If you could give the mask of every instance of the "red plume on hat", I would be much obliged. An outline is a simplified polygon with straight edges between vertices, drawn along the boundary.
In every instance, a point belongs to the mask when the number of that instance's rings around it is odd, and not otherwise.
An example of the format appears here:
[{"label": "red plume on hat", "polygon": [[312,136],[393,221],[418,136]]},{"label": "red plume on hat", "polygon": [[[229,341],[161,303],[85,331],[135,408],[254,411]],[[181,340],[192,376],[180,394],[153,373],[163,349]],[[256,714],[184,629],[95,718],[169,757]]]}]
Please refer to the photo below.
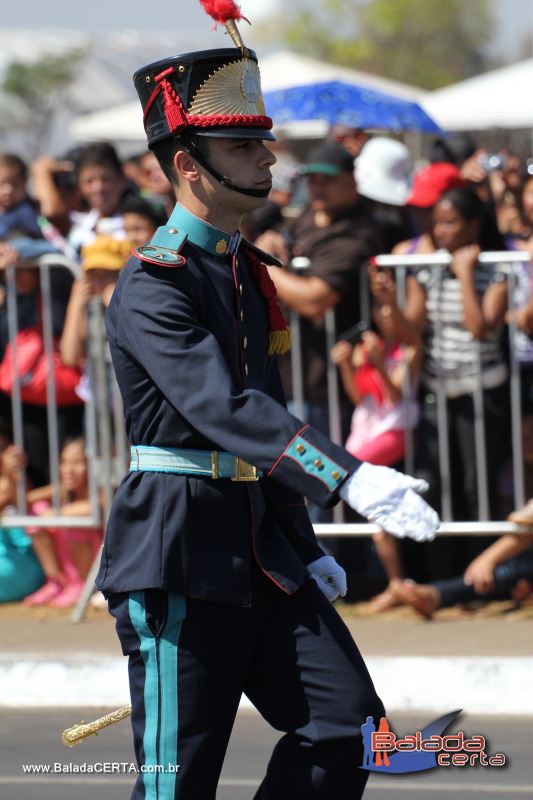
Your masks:
[{"label": "red plume on hat", "polygon": [[240,8],[233,0],[199,0],[207,14],[215,20],[215,24],[223,24],[232,38],[236,46],[244,50],[244,45],[236,24],[236,21],[243,19],[250,24],[248,19],[242,15]]},{"label": "red plume on hat", "polygon": [[244,18],[241,13],[240,8],[233,0],[199,0],[207,14],[213,18],[217,24],[224,24],[229,20],[239,20]]}]

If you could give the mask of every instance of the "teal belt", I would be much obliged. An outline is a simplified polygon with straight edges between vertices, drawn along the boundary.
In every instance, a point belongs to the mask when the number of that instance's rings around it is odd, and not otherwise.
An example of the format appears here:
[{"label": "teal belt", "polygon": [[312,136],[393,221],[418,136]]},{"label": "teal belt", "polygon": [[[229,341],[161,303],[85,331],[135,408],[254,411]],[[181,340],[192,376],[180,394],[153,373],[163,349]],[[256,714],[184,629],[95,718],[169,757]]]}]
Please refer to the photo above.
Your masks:
[{"label": "teal belt", "polygon": [[262,472],[238,457],[228,452],[168,448],[149,446],[131,446],[130,472],[144,471],[206,476],[213,479],[226,478],[239,482],[244,481],[255,481],[262,477]]}]

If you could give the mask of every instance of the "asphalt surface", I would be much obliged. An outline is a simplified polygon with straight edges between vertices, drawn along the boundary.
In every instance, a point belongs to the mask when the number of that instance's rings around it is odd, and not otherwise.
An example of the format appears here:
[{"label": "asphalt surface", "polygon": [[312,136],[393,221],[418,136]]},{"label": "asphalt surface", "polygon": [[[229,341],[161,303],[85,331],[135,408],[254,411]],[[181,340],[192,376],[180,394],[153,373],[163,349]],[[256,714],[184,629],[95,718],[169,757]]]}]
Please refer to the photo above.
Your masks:
[{"label": "asphalt surface", "polygon": [[[129,722],[124,721],[87,740],[76,748],[67,749],[60,742],[60,732],[74,723],[105,714],[107,709],[87,711],[50,709],[35,710],[0,709],[0,798],[15,800],[121,800],[129,798],[134,775],[125,773],[100,775],[65,772],[48,776],[24,774],[23,764],[60,764],[63,771],[70,764],[94,765],[109,762],[129,764],[133,761]],[[508,760],[506,767],[438,768],[426,773],[397,776],[371,775],[364,800],[443,800],[454,797],[458,800],[508,800],[512,798],[533,798],[533,719],[528,717],[465,716],[450,727],[450,731],[464,730],[466,734],[482,734],[487,738],[487,754],[505,753]],[[254,713],[239,714],[228,752],[216,800],[251,800],[264,772],[271,750],[279,734],[271,729]],[[398,734],[414,732],[437,715],[420,715],[397,714],[389,716],[389,721]]]}]

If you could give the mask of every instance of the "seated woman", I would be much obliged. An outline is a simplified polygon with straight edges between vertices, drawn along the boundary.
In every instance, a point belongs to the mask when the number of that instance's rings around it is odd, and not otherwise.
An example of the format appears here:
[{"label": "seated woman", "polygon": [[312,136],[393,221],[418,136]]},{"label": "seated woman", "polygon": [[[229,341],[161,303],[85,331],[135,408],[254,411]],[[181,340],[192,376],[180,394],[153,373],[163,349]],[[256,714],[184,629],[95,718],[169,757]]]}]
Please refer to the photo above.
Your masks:
[{"label": "seated woman", "polygon": [[[82,591],[85,579],[98,552],[102,539],[102,528],[35,528],[26,529],[32,536],[35,551],[46,577],[46,583],[22,602],[27,606],[45,605],[60,608],[75,604]],[[60,460],[60,488],[61,508],[56,511],[51,507],[52,487],[43,487],[27,495],[33,513],[38,516],[87,516],[91,514],[91,505],[89,497],[87,462],[84,439],[77,438],[66,442],[62,448]]]}]

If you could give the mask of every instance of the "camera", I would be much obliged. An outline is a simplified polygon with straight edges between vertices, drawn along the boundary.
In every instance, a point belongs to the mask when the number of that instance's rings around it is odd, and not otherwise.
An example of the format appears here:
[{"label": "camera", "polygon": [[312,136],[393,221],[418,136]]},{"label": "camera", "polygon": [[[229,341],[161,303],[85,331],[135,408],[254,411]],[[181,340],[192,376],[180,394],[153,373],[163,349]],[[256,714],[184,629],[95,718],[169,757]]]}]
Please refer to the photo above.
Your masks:
[{"label": "camera", "polygon": [[500,153],[484,153],[479,156],[478,162],[481,167],[488,173],[495,171],[504,169],[506,165],[506,158]]},{"label": "camera", "polygon": [[360,343],[363,335],[369,328],[368,324],[364,322],[360,322],[353,326],[348,329],[343,333],[338,336],[338,341],[346,341],[353,346],[354,346]]},{"label": "camera", "polygon": [[77,177],[73,170],[72,171],[64,170],[52,172],[52,179],[56,188],[60,191],[74,191],[77,186]]}]

